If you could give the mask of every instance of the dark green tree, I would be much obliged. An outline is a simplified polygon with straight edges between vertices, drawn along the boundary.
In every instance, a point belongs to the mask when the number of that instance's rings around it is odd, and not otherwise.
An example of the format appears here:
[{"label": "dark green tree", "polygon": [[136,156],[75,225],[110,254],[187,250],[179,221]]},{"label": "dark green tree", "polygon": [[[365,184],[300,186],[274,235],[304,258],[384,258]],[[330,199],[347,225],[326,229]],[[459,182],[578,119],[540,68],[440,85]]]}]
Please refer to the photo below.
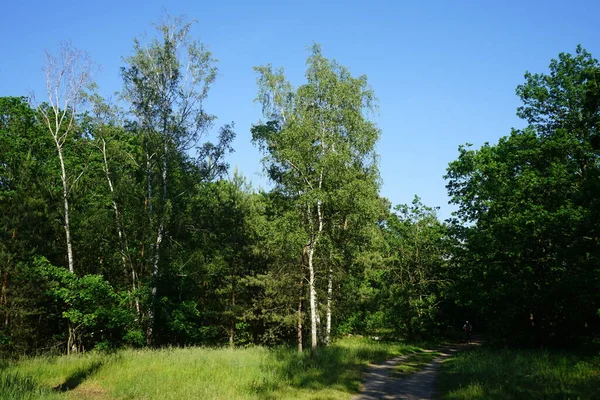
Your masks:
[{"label": "dark green tree", "polygon": [[525,341],[565,343],[591,332],[598,323],[595,313],[599,305],[598,241],[599,203],[599,152],[594,148],[592,138],[598,133],[600,112],[597,94],[599,63],[588,53],[579,47],[575,55],[560,54],[558,60],[552,60],[548,74],[525,74],[526,82],[516,89],[523,103],[517,113],[531,125],[525,130],[515,130],[495,145],[486,144],[477,151],[461,146],[458,159],[450,164],[446,178],[451,201],[458,206],[455,231],[459,243],[454,254],[461,266],[459,289],[465,305],[474,305],[489,324],[492,332],[505,341]]}]

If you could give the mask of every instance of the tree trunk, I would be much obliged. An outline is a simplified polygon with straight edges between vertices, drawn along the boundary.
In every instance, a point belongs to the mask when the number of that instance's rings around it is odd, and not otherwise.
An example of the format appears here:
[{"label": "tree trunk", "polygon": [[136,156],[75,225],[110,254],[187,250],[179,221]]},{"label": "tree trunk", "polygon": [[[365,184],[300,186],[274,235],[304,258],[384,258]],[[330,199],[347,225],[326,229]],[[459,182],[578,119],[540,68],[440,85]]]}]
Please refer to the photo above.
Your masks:
[{"label": "tree trunk", "polygon": [[159,273],[160,249],[164,234],[164,228],[167,209],[167,156],[168,146],[166,136],[163,140],[163,155],[161,176],[162,178],[162,207],[161,214],[159,217],[159,222],[155,247],[155,251],[153,260],[152,279],[151,303],[149,315],[149,325],[147,341],[149,344],[153,344],[153,333],[157,293],[157,289]]},{"label": "tree trunk", "polygon": [[77,327],[74,327],[70,321],[69,323],[68,328],[69,338],[68,336],[67,349],[67,355],[73,354],[77,354],[79,349],[79,346],[77,334]]},{"label": "tree trunk", "polygon": [[236,292],[235,283],[235,272],[233,272],[232,275],[232,295],[231,299],[232,313],[230,325],[229,344],[230,348],[234,348],[235,332],[236,325],[235,310],[235,296]]},{"label": "tree trunk", "polygon": [[315,277],[313,261],[314,249],[314,242],[308,246],[308,258],[309,280],[309,296],[311,319],[311,350],[314,356],[317,350],[317,311],[316,307],[317,301],[317,296],[315,286]]},{"label": "tree trunk", "polygon": [[[128,244],[118,208],[114,195],[114,188],[108,166],[106,148],[106,143],[104,139],[102,139],[102,152],[106,177],[112,198],[112,206],[114,211],[116,228],[117,230],[119,242],[121,260],[124,273],[127,275],[128,271],[127,260],[129,260],[130,270],[131,268],[132,286],[132,294],[137,290],[136,275],[135,269],[128,254],[129,254]],[[136,310],[138,315],[140,314],[140,308],[139,301],[136,296],[134,300]]]},{"label": "tree trunk", "polygon": [[299,293],[298,300],[297,323],[297,334],[298,352],[303,352],[303,348],[302,325],[302,314],[303,292],[303,286],[304,276],[301,276],[299,283]]},{"label": "tree trunk", "polygon": [[55,143],[57,147],[61,170],[61,178],[63,189],[64,219],[64,226],[66,238],[67,249],[68,267],[70,272],[74,273],[72,246],[70,228],[69,212],[68,191],[68,186],[66,172],[62,150],[62,146],[59,142],[57,137],[55,136]]},{"label": "tree trunk", "polygon": [[330,265],[328,279],[327,303],[326,310],[326,329],[325,344],[327,347],[330,343],[331,330],[332,312],[333,285],[333,269]]},{"label": "tree trunk", "polygon": [[[320,200],[317,200],[317,217],[318,227],[317,232],[314,232],[312,216],[310,205],[308,207],[308,214],[307,214],[311,228],[311,239],[308,248],[309,287],[309,297],[311,317],[311,350],[313,357],[316,356],[318,341],[318,332],[319,318],[317,306],[317,299],[315,273],[315,269],[313,261],[315,250],[323,230],[323,222],[324,218]],[[319,182],[319,189],[321,188],[322,184],[322,172]]]},{"label": "tree trunk", "polygon": [[7,298],[8,278],[9,276],[8,271],[5,271],[4,274],[2,286],[1,299],[1,304],[3,305],[5,309],[5,313],[4,324],[6,328],[8,328],[9,322],[9,318],[8,303]]}]

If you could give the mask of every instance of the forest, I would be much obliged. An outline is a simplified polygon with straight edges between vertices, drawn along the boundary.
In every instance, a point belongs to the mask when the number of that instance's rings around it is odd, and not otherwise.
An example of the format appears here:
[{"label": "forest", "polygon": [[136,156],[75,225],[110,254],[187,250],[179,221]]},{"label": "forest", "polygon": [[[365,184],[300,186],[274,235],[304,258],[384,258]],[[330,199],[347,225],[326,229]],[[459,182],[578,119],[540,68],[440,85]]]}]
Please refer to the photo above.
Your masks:
[{"label": "forest", "polygon": [[432,340],[457,335],[466,319],[491,343],[512,347],[545,348],[600,344],[600,63],[581,47],[549,61],[548,71],[525,73],[524,82],[514,82],[521,106],[515,111],[528,127],[510,130],[497,142],[477,148],[465,143],[443,173],[455,213],[442,222],[434,205],[426,205],[417,195],[411,203],[394,205],[380,194],[381,181],[376,146],[382,133],[376,122],[377,97],[365,76],[355,76],[316,44],[309,47],[303,84],[292,86],[282,69],[270,64],[255,66],[256,99],[264,114],[251,128],[252,143],[263,153],[262,163],[271,187],[257,190],[227,162],[237,130],[233,122],[219,126],[205,103],[218,76],[218,64],[212,53],[190,34],[192,22],[177,17],[159,24],[151,37],[135,39],[131,51],[123,60],[119,102],[105,99],[93,79],[95,66],[86,53],[65,42],[58,53],[47,55],[45,69],[47,96],[37,102],[29,97],[0,97],[0,354],[5,357],[151,347],[285,345],[315,354],[341,336],[360,335],[385,340]]}]

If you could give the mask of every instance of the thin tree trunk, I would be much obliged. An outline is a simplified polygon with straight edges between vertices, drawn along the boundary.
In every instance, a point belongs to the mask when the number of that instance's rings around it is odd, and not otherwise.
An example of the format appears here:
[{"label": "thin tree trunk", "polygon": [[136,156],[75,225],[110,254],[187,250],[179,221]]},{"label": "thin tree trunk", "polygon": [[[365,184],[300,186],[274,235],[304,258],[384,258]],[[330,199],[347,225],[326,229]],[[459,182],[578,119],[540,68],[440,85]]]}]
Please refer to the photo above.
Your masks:
[{"label": "thin tree trunk", "polygon": [[58,141],[58,139],[55,135],[55,145],[56,143],[59,158],[61,171],[61,178],[63,189],[64,220],[64,226],[66,238],[67,250],[68,265],[70,273],[74,273],[74,265],[73,258],[71,237],[70,228],[69,210],[68,193],[68,188],[67,179],[63,155],[62,151],[62,147]]},{"label": "thin tree trunk", "polygon": [[299,293],[298,300],[297,323],[297,334],[298,352],[303,352],[303,348],[302,325],[302,314],[303,292],[303,288],[304,276],[301,276],[299,283]]},{"label": "thin tree trunk", "polygon": [[313,354],[316,354],[317,346],[317,311],[316,306],[317,302],[317,298],[315,287],[315,277],[313,261],[314,247],[314,242],[308,246],[308,258],[309,280],[309,297],[311,317],[311,350]]},{"label": "thin tree trunk", "polygon": [[77,332],[78,327],[74,327],[71,322],[69,322],[68,327],[68,331],[69,335],[67,345],[67,355],[73,354],[77,354],[79,349],[79,345],[78,341]]},{"label": "thin tree trunk", "polygon": [[[314,232],[312,216],[310,205],[308,205],[308,212],[307,214],[311,228],[311,240],[308,247],[309,286],[309,297],[311,316],[311,350],[313,357],[316,356],[318,341],[318,332],[319,318],[317,306],[317,299],[315,273],[315,269],[313,261],[315,250],[323,230],[324,217],[321,202],[321,200],[317,200],[317,215],[318,227],[317,232]],[[323,173],[321,170],[318,186],[321,190],[323,181]]]},{"label": "thin tree trunk", "polygon": [[164,138],[164,150],[161,175],[162,179],[162,211],[160,216],[160,220],[157,233],[157,237],[155,247],[154,259],[152,275],[154,284],[153,291],[153,297],[156,293],[156,279],[159,273],[160,247],[163,240],[166,208],[167,198],[167,142]]},{"label": "thin tree trunk", "polygon": [[156,293],[156,278],[158,277],[159,271],[160,249],[164,234],[164,228],[166,208],[167,196],[167,171],[166,148],[167,147],[165,142],[165,153],[163,159],[162,172],[161,170],[162,180],[162,212],[161,212],[159,224],[157,232],[157,237],[155,245],[154,261],[153,264],[152,276],[154,284],[153,291],[153,297]]},{"label": "thin tree trunk", "polygon": [[[318,233],[314,231],[314,226],[313,215],[310,204],[307,205],[307,218],[309,223],[311,236],[310,241],[307,246],[309,281],[309,299],[311,328],[311,353],[314,358],[316,355],[318,343],[318,320],[317,299],[315,275],[315,270],[313,261],[314,253],[319,238]],[[320,215],[320,207],[318,211]]]},{"label": "thin tree trunk", "polygon": [[151,167],[151,160],[152,156],[149,154],[147,142],[145,146],[146,154],[146,178],[147,182],[146,187],[146,197],[144,201],[144,210],[147,214],[147,218],[144,222],[143,227],[143,236],[141,242],[141,257],[143,265],[147,265],[144,260],[147,228],[151,225],[152,204],[151,202],[152,198]]},{"label": "thin tree trunk", "polygon": [[1,304],[5,307],[5,314],[4,323],[5,327],[8,327],[9,323],[9,316],[8,305],[7,296],[8,280],[9,276],[8,271],[5,271],[4,274],[2,286],[1,300]]},{"label": "thin tree trunk", "polygon": [[[114,195],[114,188],[108,166],[106,148],[106,143],[104,139],[102,139],[102,150],[105,172],[110,192],[111,192],[112,200],[111,200],[115,216],[115,222],[117,230],[119,242],[121,259],[123,270],[126,275],[128,274],[127,260],[129,259],[129,263],[131,271],[132,281],[132,294],[137,290],[136,275],[135,269],[128,255],[129,253],[128,244],[118,208]],[[134,300],[136,310],[138,315],[140,314],[140,308],[139,301],[136,296]]]},{"label": "thin tree trunk", "polygon": [[152,156],[150,155],[148,151],[146,151],[146,168],[147,190],[147,201],[146,205],[148,209],[149,219],[152,213],[152,183],[151,178],[152,180],[151,167],[151,160]]},{"label": "thin tree trunk", "polygon": [[326,318],[326,330],[325,343],[327,347],[330,343],[331,330],[332,312],[333,285],[333,269],[330,265],[328,276],[328,288],[327,295]]},{"label": "thin tree trunk", "polygon": [[[152,204],[152,177],[151,162],[152,156],[149,151],[148,137],[147,136],[146,147],[146,178],[147,182],[146,187],[145,211],[147,212],[147,219],[144,224],[144,236],[142,240],[141,256],[143,261],[145,250],[145,246],[147,238],[146,235],[147,229],[151,229],[152,221],[152,213],[153,209]],[[146,332],[146,339],[147,345],[152,345],[153,337],[154,308],[152,303],[148,308],[148,324]],[[147,265],[145,261],[142,262]]]},{"label": "thin tree trunk", "polygon": [[235,310],[235,296],[236,292],[235,283],[236,283],[235,278],[235,271],[233,271],[232,276],[232,295],[231,299],[232,313],[230,326],[229,343],[230,348],[234,348],[235,332],[236,325]]},{"label": "thin tree trunk", "polygon": [[164,150],[161,175],[162,179],[162,207],[155,246],[155,250],[153,262],[152,277],[151,305],[149,315],[149,326],[147,342],[152,345],[153,339],[153,335],[157,290],[159,271],[160,249],[164,234],[164,227],[166,215],[167,191],[167,153],[168,149],[166,137],[163,140],[163,150]]}]

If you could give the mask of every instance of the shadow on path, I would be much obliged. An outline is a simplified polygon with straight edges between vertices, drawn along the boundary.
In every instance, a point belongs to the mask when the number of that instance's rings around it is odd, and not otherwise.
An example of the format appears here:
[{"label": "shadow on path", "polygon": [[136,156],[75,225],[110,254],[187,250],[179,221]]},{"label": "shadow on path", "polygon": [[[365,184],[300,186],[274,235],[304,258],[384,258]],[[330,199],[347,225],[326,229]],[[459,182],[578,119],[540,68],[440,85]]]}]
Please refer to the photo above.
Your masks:
[{"label": "shadow on path", "polygon": [[92,363],[84,368],[79,369],[73,373],[61,384],[53,388],[54,391],[59,392],[66,392],[72,390],[76,388],[91,375],[101,368],[104,363],[96,361]]},{"label": "shadow on path", "polygon": [[394,368],[399,364],[406,360],[410,355],[403,356],[392,359],[380,364],[370,366],[363,378],[363,383],[360,393],[352,397],[352,400],[381,400],[386,399],[425,400],[433,399],[436,393],[436,383],[441,363],[459,351],[474,346],[480,345],[481,341],[474,341],[469,344],[460,344],[433,350],[439,352],[440,356],[435,358],[422,369],[408,376],[397,378],[392,375]]}]

